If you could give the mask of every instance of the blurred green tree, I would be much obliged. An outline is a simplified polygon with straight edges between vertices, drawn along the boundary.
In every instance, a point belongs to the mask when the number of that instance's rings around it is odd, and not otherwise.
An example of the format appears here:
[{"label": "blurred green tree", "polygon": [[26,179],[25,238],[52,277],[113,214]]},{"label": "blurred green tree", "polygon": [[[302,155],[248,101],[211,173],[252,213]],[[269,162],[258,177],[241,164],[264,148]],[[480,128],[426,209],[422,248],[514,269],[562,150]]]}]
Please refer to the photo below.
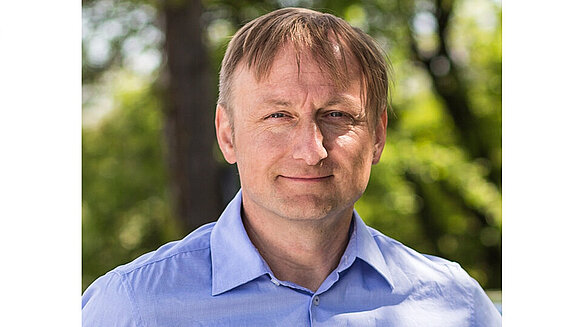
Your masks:
[{"label": "blurred green tree", "polygon": [[[211,101],[217,94],[216,75],[229,37],[244,23],[268,11],[285,6],[303,6],[336,14],[373,36],[387,52],[394,67],[396,84],[394,88],[386,149],[380,163],[374,167],[368,189],[356,208],[370,225],[422,252],[439,255],[458,262],[486,288],[501,288],[501,2],[492,0],[389,0],[359,1],[301,0],[255,1],[213,0],[197,1],[126,1],[95,0],[83,2],[83,101],[83,290],[97,276],[169,240],[179,238],[196,226],[185,212],[197,212],[198,216],[218,218],[211,210],[188,204],[189,210],[180,209],[178,194],[170,185],[191,182],[203,169],[181,178],[175,178],[175,142],[193,142],[194,134],[182,132],[202,125],[208,127],[214,109]],[[216,150],[212,134],[210,146],[181,148],[190,155],[182,163],[208,159],[216,164],[213,179],[200,186],[220,193],[226,202],[236,190],[235,176]],[[188,119],[171,117],[169,99],[175,98],[175,88],[183,90],[180,97],[200,96],[205,98],[185,100]],[[182,59],[190,51],[207,51],[208,56],[190,54],[196,59],[179,63],[187,74],[171,69],[180,59],[171,54],[170,44],[177,44]],[[178,134],[167,135],[171,120],[188,122]],[[171,37],[171,28],[188,31]],[[203,88],[192,79],[206,80]],[[104,119],[101,108],[110,108]],[[188,6],[189,10],[171,6]]]},{"label": "blurred green tree", "polygon": [[82,236],[83,289],[87,287],[94,279],[123,262],[127,262],[146,251],[152,250],[160,244],[184,234],[172,216],[168,203],[167,169],[163,160],[162,122],[158,99],[148,83],[123,72],[119,72],[116,81],[111,87],[114,91],[112,95],[115,108],[95,127],[83,128],[82,141],[82,173],[83,211]]}]

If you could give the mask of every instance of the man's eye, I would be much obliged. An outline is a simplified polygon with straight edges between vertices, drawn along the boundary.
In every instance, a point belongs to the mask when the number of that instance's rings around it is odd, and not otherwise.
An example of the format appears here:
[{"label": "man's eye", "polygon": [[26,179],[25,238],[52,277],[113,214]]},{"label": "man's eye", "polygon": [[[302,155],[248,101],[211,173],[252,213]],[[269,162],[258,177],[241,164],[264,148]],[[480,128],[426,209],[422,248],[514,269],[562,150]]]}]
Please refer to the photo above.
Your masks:
[{"label": "man's eye", "polygon": [[270,115],[269,114],[268,118],[284,118],[286,115],[282,113],[274,113]]},{"label": "man's eye", "polygon": [[335,111],[333,111],[328,114],[330,117],[337,118],[343,117],[345,116],[344,113]]}]

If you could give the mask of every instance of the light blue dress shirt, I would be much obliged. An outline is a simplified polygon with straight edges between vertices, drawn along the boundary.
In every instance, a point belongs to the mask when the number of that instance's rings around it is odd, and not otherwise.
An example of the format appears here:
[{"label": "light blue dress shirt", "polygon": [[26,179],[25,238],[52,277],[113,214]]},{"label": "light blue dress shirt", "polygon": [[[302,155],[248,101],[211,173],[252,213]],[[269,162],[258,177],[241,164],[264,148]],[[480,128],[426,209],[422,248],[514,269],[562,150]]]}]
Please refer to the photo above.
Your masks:
[{"label": "light blue dress shirt", "polygon": [[354,213],[349,243],[337,267],[315,292],[290,282],[277,279],[248,238],[240,217],[241,190],[224,211],[218,221],[201,227],[179,241],[170,243],[127,264],[119,267],[96,280],[82,295],[83,327],[122,326],[389,326],[403,327],[408,326],[501,326],[501,316],[477,282],[469,276],[459,265],[440,258],[420,254],[396,241],[365,225],[358,213]]}]

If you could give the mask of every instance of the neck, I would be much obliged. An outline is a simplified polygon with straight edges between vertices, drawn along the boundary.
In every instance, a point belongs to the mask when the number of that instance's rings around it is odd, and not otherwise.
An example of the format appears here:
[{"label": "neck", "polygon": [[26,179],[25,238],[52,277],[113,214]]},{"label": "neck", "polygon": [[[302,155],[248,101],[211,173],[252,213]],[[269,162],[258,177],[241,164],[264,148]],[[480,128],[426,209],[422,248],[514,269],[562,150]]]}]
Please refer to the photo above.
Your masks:
[{"label": "neck", "polygon": [[250,239],[265,260],[276,277],[281,280],[289,281],[313,291],[317,290],[329,274],[337,267],[341,257],[345,250],[348,242],[350,224],[352,219],[352,208],[344,212],[324,219],[309,221],[290,220],[277,217],[262,217],[248,214],[244,209],[242,211],[243,222]]}]

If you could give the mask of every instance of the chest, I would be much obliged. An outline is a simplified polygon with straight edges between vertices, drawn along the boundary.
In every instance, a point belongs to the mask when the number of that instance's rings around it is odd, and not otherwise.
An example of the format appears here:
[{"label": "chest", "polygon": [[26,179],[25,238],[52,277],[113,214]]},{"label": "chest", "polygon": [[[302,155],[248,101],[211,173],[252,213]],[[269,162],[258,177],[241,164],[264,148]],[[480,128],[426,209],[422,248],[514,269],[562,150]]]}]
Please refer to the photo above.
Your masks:
[{"label": "chest", "polygon": [[356,292],[346,284],[344,288],[336,287],[321,294],[309,294],[281,286],[256,283],[239,287],[233,291],[214,296],[205,292],[184,291],[166,296],[159,294],[145,302],[149,305],[140,309],[145,326],[395,326],[399,327],[424,326],[468,326],[471,314],[469,305],[462,299],[449,299],[446,294],[441,294],[440,290],[420,289],[402,295],[375,288],[371,289],[358,288]]}]

